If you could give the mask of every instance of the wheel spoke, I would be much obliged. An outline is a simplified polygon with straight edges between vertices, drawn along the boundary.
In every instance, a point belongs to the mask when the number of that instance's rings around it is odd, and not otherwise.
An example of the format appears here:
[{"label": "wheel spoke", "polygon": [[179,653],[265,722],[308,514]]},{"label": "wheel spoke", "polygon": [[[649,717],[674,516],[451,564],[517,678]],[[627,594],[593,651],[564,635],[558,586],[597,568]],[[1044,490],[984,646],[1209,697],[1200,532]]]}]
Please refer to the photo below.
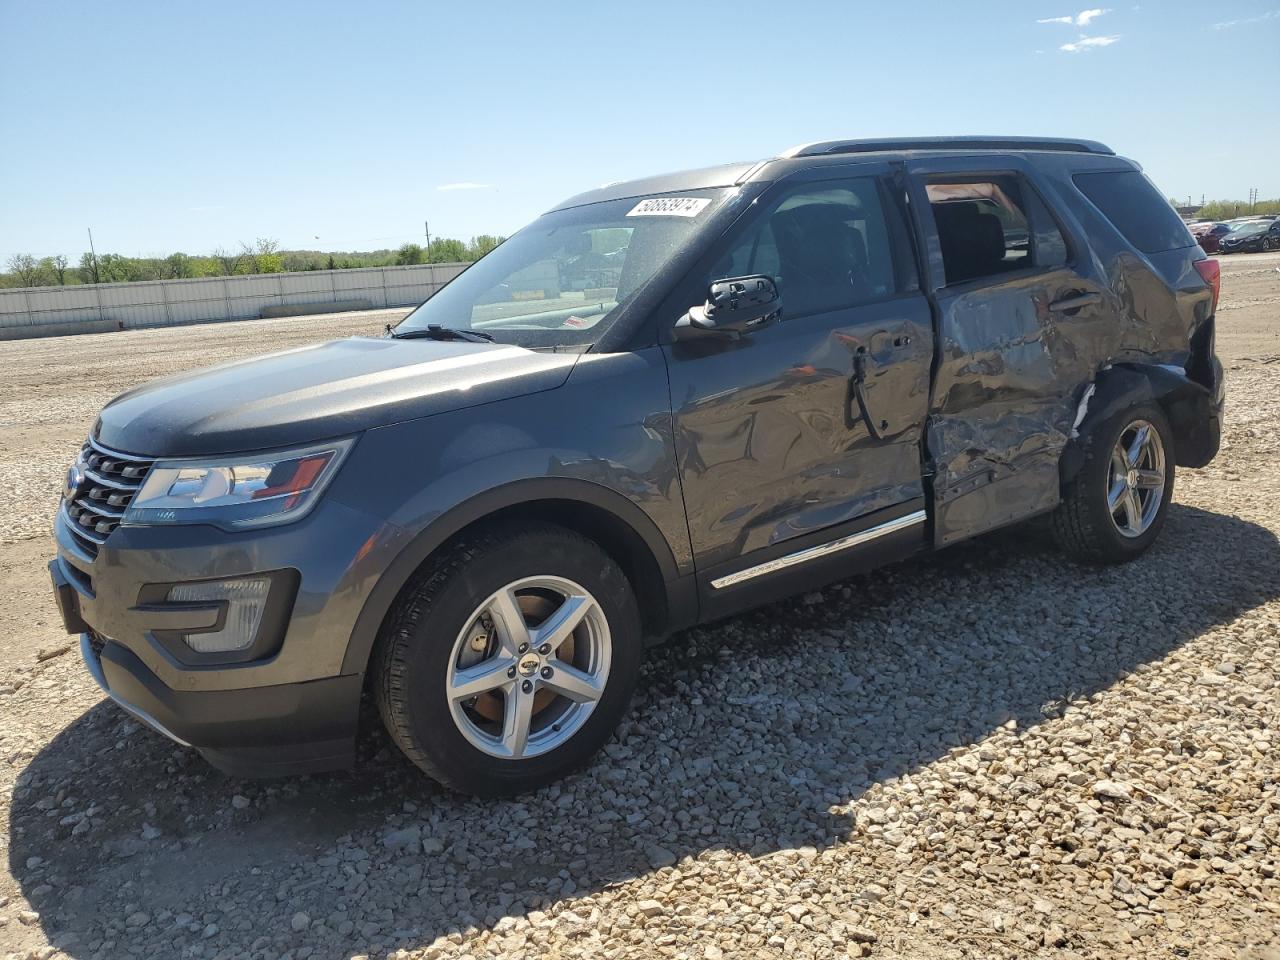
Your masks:
[{"label": "wheel spoke", "polygon": [[1127,486],[1123,478],[1119,479],[1113,479],[1111,486],[1108,493],[1108,504],[1109,510],[1113,515],[1120,505],[1123,498],[1127,490]]},{"label": "wheel spoke", "polygon": [[556,663],[551,676],[542,680],[541,685],[578,703],[597,701],[603,692],[603,687],[597,678],[564,663]]},{"label": "wheel spoke", "polygon": [[497,656],[466,669],[456,670],[451,679],[449,691],[451,699],[455,701],[469,699],[498,688],[509,682],[508,672],[515,664],[513,657]]},{"label": "wheel spoke", "polygon": [[1128,489],[1124,498],[1124,509],[1126,521],[1126,526],[1132,534],[1140,534],[1142,527],[1142,509],[1140,500],[1135,490]]},{"label": "wheel spoke", "polygon": [[1162,488],[1164,484],[1164,477],[1161,471],[1145,469],[1141,469],[1137,471],[1137,487],[1143,489],[1157,490]]},{"label": "wheel spoke", "polygon": [[533,693],[524,693],[518,686],[513,685],[506,694],[502,740],[503,746],[510,757],[517,758],[522,757],[528,744],[534,701],[535,697]]},{"label": "wheel spoke", "polygon": [[1149,440],[1151,427],[1144,423],[1136,432],[1133,440],[1128,449],[1126,459],[1126,465],[1131,468],[1136,467]]},{"label": "wheel spoke", "polygon": [[577,595],[567,596],[564,601],[533,633],[531,642],[535,648],[540,649],[547,644],[555,651],[570,636],[581,621],[591,610],[595,602],[589,597]]},{"label": "wheel spoke", "polygon": [[506,652],[514,657],[519,651],[520,644],[530,644],[530,633],[517,599],[513,590],[505,589],[498,592],[490,603],[488,608],[490,613],[500,621],[502,627],[499,631],[499,638]]}]

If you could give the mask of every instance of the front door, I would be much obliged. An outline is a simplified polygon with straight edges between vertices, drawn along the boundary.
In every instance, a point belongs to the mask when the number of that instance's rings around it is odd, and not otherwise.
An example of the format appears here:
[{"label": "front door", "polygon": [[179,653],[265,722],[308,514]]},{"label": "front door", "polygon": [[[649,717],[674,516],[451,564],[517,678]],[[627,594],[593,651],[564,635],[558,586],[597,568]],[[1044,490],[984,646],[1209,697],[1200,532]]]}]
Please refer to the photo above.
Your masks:
[{"label": "front door", "polygon": [[896,520],[909,537],[924,542],[920,439],[928,404],[932,339],[930,307],[917,286],[909,242],[886,166],[861,165],[856,171],[810,171],[826,178],[782,181],[758,200],[757,213],[730,233],[689,281],[686,308],[702,301],[712,280],[759,274],[772,276],[781,292],[782,321],[733,341],[705,340],[667,344],[676,449],[692,544],[701,580],[708,591],[760,588],[762,578],[811,548],[856,547],[858,531]]}]

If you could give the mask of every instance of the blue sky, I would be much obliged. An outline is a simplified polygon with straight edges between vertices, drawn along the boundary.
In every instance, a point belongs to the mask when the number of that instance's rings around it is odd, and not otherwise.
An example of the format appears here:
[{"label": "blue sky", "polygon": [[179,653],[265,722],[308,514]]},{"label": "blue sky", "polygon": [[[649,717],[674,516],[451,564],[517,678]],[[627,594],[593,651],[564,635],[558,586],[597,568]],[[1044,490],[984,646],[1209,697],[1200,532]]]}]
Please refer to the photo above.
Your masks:
[{"label": "blue sky", "polygon": [[563,197],[605,182],[674,169],[770,155],[796,142],[841,137],[995,132],[1097,138],[1141,162],[1166,194],[1242,198],[1256,185],[1264,196],[1280,195],[1280,0],[1118,3],[1109,9],[1053,0],[1014,2],[638,2],[290,3],[65,3],[0,0],[0,260],[16,252],[81,254],[91,225],[98,250],[140,255],[195,253],[271,236],[287,247],[370,249],[421,239],[424,218],[437,236],[509,233]]}]

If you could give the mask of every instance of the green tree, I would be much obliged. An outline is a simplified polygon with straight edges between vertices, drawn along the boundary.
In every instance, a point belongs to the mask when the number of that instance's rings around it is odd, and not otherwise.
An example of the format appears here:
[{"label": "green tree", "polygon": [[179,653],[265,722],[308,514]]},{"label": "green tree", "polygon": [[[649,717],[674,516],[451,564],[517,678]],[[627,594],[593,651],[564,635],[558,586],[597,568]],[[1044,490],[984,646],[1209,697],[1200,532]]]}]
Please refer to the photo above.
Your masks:
[{"label": "green tree", "polygon": [[431,263],[444,263],[463,262],[468,260],[466,245],[462,241],[452,238],[442,238],[432,240],[427,251],[426,262]]},{"label": "green tree", "polygon": [[139,276],[135,265],[130,259],[117,254],[108,253],[98,257],[100,282],[124,282],[144,279]]},{"label": "green tree", "polygon": [[1198,218],[1210,220],[1220,220],[1264,214],[1280,214],[1280,199],[1259,200],[1252,204],[1246,201],[1217,200],[1206,202],[1197,214]]},{"label": "green tree", "polygon": [[176,279],[184,279],[196,276],[196,266],[191,257],[181,252],[175,252],[166,258],[167,272],[170,277]]},{"label": "green tree", "polygon": [[214,250],[213,257],[217,262],[220,271],[217,275],[228,276],[235,275],[239,270],[244,256],[220,247]]},{"label": "green tree", "polygon": [[68,259],[65,255],[60,254],[45,258],[43,262],[46,266],[46,268],[58,285],[65,285],[67,277]]},{"label": "green tree", "polygon": [[34,256],[28,253],[11,255],[7,263],[8,271],[16,277],[19,286],[26,287],[41,285],[41,280],[44,274],[44,267]]},{"label": "green tree", "polygon": [[258,238],[255,242],[254,252],[258,273],[276,273],[283,272],[283,261],[279,249],[279,240],[264,238]]},{"label": "green tree", "polygon": [[242,243],[241,263],[248,265],[248,273],[261,274],[283,272],[283,261],[279,251],[279,244],[277,240],[266,238],[258,238],[252,246]]},{"label": "green tree", "polygon": [[92,253],[86,252],[81,255],[78,270],[82,284],[99,283],[98,267]]},{"label": "green tree", "polygon": [[477,260],[486,255],[503,242],[505,238],[491,235],[481,235],[472,238],[468,247],[466,259],[470,261]]},{"label": "green tree", "polygon": [[412,265],[423,263],[424,252],[423,248],[419,245],[415,243],[406,243],[400,247],[396,253],[395,262],[396,265]]}]

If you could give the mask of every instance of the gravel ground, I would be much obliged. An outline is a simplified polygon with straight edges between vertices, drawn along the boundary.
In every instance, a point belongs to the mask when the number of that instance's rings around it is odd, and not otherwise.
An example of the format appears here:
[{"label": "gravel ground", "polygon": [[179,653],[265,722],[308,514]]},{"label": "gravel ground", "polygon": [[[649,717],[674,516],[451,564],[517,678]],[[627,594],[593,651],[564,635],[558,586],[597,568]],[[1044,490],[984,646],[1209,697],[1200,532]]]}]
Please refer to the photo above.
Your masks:
[{"label": "gravel ground", "polygon": [[1224,453],[1206,470],[1181,472],[1168,526],[1152,553],[1124,569],[1086,570],[1063,561],[1035,525],[1008,531],[680,636],[650,656],[632,714],[604,757],[583,774],[517,802],[481,803],[442,793],[397,756],[370,721],[356,772],[278,781],[231,780],[104,703],[54,623],[43,567],[58,479],[98,406],[129,383],[195,364],[377,327],[385,318],[342,316],[0,344],[0,504],[8,520],[0,547],[0,765],[7,871],[0,872],[0,956],[96,958],[605,957],[1109,957],[1280,958],[1280,742],[1280,288],[1280,257],[1227,257],[1218,349],[1231,371]]}]

